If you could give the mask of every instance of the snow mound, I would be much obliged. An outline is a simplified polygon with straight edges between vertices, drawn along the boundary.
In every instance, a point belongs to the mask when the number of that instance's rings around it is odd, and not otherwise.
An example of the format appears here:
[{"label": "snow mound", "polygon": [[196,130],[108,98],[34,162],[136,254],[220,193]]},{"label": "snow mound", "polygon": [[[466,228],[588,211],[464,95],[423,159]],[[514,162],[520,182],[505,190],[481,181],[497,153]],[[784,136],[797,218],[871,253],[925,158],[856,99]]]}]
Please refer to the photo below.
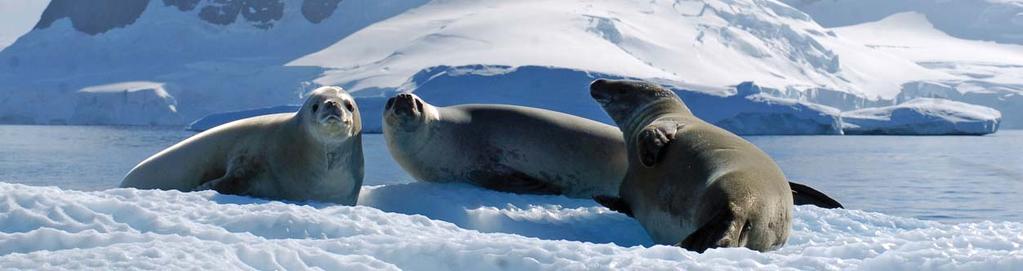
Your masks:
[{"label": "snow mound", "polygon": [[[362,202],[371,206],[299,205],[217,194],[213,192],[184,193],[175,191],[117,189],[95,192],[83,192],[0,183],[0,267],[18,269],[161,269],[191,268],[214,269],[438,270],[687,269],[743,270],[754,269],[773,269],[966,270],[1016,269],[1022,264],[1023,224],[1014,222],[992,222],[945,224],[852,210],[830,210],[801,206],[794,208],[793,232],[786,246],[775,252],[761,253],[742,248],[712,249],[702,255],[669,246],[650,246],[640,226],[628,218],[587,201],[547,196],[525,196],[494,192],[461,185],[421,184],[364,188]],[[627,247],[605,242],[610,238],[626,239]],[[442,219],[455,219],[455,225]]]},{"label": "snow mound", "polygon": [[920,135],[981,135],[993,133],[997,131],[1001,118],[1001,113],[991,108],[942,99],[932,98],[917,98],[898,105],[876,108],[870,108],[846,112],[842,114],[844,125],[843,130],[848,134]]},{"label": "snow mound", "polygon": [[128,125],[182,125],[182,119],[177,113],[175,99],[164,88],[164,84],[153,82],[126,82],[121,83],[88,87],[76,92],[74,111],[69,122],[76,124],[105,124]]}]

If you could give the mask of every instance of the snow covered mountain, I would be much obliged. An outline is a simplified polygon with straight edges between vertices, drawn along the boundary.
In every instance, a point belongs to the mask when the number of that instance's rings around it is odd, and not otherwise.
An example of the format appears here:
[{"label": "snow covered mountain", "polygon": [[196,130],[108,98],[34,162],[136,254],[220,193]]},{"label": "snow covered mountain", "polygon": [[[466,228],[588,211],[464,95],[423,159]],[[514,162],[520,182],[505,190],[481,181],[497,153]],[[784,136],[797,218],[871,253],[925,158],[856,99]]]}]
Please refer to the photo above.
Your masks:
[{"label": "snow covered mountain", "polygon": [[[202,0],[108,0],[91,3],[69,0],[55,0],[48,6],[36,28],[0,53],[0,123],[88,123],[135,124],[126,120],[163,124],[183,124],[209,114],[298,103],[303,93],[320,85],[340,85],[356,94],[367,118],[366,125],[372,131],[377,103],[395,92],[414,91],[438,106],[466,102],[505,103],[542,107],[605,121],[606,117],[586,95],[586,82],[596,77],[633,78],[658,81],[678,91],[704,117],[743,134],[841,133],[840,111],[891,105],[910,98],[936,96],[934,87],[952,89],[941,96],[1000,109],[1023,108],[1018,67],[999,64],[1023,57],[1018,46],[965,40],[948,36],[930,36],[940,41],[961,40],[1006,56],[993,65],[973,65],[971,69],[1000,74],[992,78],[947,67],[947,63],[976,63],[975,59],[947,59],[939,64],[928,58],[943,55],[944,51],[922,51],[922,57],[884,47],[855,32],[858,26],[869,30],[869,24],[833,29],[825,28],[804,12],[773,0],[653,1],[514,1],[272,0],[250,1]],[[161,91],[84,91],[99,86],[119,86],[126,81],[159,84]],[[130,92],[140,101],[166,101],[146,104],[160,109],[110,104],[102,106],[84,101],[123,102],[103,95],[123,95]],[[1002,127],[1023,126],[1023,120],[1008,112]],[[80,107],[120,108],[113,113]],[[752,92],[735,89],[742,82],[756,82],[745,86]],[[148,114],[153,118],[124,117],[133,114]],[[910,39],[893,39],[897,47]]]}]

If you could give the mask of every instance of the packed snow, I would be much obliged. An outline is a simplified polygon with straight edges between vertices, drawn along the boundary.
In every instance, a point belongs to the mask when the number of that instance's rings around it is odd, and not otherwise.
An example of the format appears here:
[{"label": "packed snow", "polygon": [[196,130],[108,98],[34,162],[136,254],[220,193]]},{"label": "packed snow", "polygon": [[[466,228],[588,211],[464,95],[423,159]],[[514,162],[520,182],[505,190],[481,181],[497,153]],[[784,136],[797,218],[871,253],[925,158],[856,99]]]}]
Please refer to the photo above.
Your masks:
[{"label": "packed snow", "polygon": [[804,206],[794,208],[793,231],[787,245],[776,252],[761,253],[741,248],[713,249],[701,255],[670,246],[652,246],[640,226],[631,219],[587,201],[560,197],[505,194],[462,185],[421,183],[363,188],[359,206],[351,207],[312,203],[296,204],[217,194],[211,191],[192,193],[171,191],[120,189],[86,192],[0,183],[0,267],[16,269],[163,269],[197,268],[208,269],[447,270],[713,269],[719,270],[779,269],[884,270],[1013,270],[1023,267],[1023,224],[1015,222],[989,222],[945,224],[852,210],[828,210]]},{"label": "packed snow", "polygon": [[844,124],[843,130],[847,134],[926,135],[980,135],[993,133],[997,131],[1001,116],[1000,112],[991,108],[942,99],[930,98],[918,98],[894,106],[875,108],[870,108],[842,113]]}]

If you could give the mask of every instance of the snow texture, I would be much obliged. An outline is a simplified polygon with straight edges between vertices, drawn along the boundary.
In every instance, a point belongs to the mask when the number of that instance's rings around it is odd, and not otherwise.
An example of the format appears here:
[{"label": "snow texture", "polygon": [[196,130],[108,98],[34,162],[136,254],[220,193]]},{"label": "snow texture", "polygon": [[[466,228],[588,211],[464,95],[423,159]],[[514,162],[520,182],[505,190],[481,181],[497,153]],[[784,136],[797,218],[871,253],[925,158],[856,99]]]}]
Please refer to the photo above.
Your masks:
[{"label": "snow texture", "polygon": [[560,197],[505,194],[462,185],[422,184],[390,185],[364,188],[359,206],[351,207],[311,203],[299,205],[217,194],[211,191],[191,193],[173,191],[118,189],[94,192],[83,192],[0,183],[0,266],[12,269],[249,269],[404,270],[609,270],[623,269],[664,270],[680,269],[693,270],[807,269],[824,270],[1017,270],[1023,267],[1023,224],[1015,222],[988,222],[945,224],[853,210],[828,210],[800,205],[794,209],[793,230],[787,245],[775,252],[761,253],[742,248],[715,249],[699,254],[668,246],[652,246],[640,226],[631,219],[584,200],[574,200]]},{"label": "snow texture", "polygon": [[980,135],[994,133],[998,128],[1001,118],[1001,112],[990,108],[942,99],[930,98],[918,98],[894,106],[856,110],[842,113],[842,117],[845,124],[843,130],[848,134],[921,135]]}]

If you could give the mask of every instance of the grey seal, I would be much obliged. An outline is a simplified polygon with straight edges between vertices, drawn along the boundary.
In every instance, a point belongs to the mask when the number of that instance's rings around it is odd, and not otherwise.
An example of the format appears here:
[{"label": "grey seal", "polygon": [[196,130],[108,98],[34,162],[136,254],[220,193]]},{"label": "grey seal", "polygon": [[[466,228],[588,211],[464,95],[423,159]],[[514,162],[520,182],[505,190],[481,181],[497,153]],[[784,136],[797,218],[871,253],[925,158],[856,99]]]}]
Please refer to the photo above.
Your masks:
[{"label": "grey seal", "polygon": [[610,208],[627,214],[637,219],[656,243],[677,245],[698,252],[717,247],[744,247],[760,251],[777,249],[786,243],[791,228],[793,193],[782,171],[770,157],[751,143],[732,133],[703,121],[695,116],[674,92],[647,82],[619,80],[615,81],[600,79],[593,82],[590,87],[591,95],[615,122],[623,133],[629,164],[618,194],[594,197],[598,202]]},{"label": "grey seal", "polygon": [[431,182],[465,182],[493,190],[516,193],[565,195],[569,197],[589,199],[597,195],[616,193],[627,164],[621,139],[621,133],[613,126],[571,115],[542,109],[511,105],[473,104],[442,107],[432,106],[412,93],[400,93],[388,100],[383,115],[383,132],[389,151],[401,167],[417,180]]},{"label": "grey seal", "polygon": [[311,92],[298,112],[259,116],[231,122],[195,135],[144,160],[130,171],[121,183],[120,187],[190,191],[212,189],[225,194],[237,194],[277,200],[305,201],[310,200],[355,205],[363,182],[364,166],[361,138],[362,124],[358,109],[353,98],[340,87],[321,87]]}]

